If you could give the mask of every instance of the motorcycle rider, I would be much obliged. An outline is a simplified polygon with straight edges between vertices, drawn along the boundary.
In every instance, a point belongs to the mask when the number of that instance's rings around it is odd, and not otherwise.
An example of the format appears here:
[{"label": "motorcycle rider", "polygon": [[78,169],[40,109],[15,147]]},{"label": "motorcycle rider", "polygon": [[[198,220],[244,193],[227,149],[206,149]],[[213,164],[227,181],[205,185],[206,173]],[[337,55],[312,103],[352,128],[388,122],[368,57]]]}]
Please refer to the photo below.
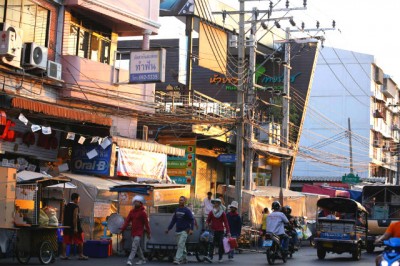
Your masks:
[{"label": "motorcycle rider", "polygon": [[268,216],[266,220],[267,226],[267,231],[275,234],[278,235],[281,240],[283,250],[287,255],[288,247],[288,243],[289,237],[285,234],[285,230],[284,226],[289,223],[289,221],[285,215],[281,211],[281,207],[280,202],[276,201],[272,203],[271,209],[273,210]]},{"label": "motorcycle rider", "polygon": [[[400,237],[400,221],[398,222],[392,222],[387,229],[384,234],[375,240],[375,244],[377,244],[384,240],[386,240],[393,237]],[[382,260],[382,255],[378,255],[375,260],[376,266],[379,266]]]},{"label": "motorcycle rider", "polygon": [[290,237],[291,235],[291,239],[293,242],[294,249],[297,251],[298,249],[298,242],[299,242],[297,233],[295,229],[295,228],[299,227],[297,220],[291,215],[292,209],[289,205],[288,205],[284,207],[285,211],[286,212],[284,212],[289,222],[289,223],[286,227]]}]

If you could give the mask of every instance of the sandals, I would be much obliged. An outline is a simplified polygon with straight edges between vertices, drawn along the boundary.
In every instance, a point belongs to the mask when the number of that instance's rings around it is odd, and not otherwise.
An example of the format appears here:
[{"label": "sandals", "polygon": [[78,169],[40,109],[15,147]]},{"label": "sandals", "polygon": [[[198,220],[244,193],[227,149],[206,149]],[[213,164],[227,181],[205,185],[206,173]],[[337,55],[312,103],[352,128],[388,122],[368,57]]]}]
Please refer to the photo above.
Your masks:
[{"label": "sandals", "polygon": [[83,255],[83,256],[78,257],[78,260],[88,260],[88,257]]}]

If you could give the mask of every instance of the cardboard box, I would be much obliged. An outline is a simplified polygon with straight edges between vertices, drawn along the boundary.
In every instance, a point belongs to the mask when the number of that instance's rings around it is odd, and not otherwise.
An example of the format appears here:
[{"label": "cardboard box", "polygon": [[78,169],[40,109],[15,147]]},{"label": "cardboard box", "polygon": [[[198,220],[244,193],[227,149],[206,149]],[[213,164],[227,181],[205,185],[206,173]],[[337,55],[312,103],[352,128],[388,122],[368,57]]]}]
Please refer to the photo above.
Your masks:
[{"label": "cardboard box", "polygon": [[12,168],[0,167],[0,200],[7,199],[15,199],[16,181],[16,169]]},{"label": "cardboard box", "polygon": [[14,227],[14,217],[15,207],[15,203],[13,199],[4,199],[0,201],[0,214],[1,212],[0,219],[0,227]]}]

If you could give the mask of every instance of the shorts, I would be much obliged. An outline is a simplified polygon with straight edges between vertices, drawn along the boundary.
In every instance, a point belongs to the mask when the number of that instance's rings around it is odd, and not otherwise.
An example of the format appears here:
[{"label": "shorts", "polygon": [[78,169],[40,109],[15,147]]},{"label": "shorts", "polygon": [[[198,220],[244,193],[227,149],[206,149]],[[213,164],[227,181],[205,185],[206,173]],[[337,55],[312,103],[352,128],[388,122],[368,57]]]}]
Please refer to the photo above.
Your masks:
[{"label": "shorts", "polygon": [[63,243],[68,245],[75,244],[83,244],[84,240],[84,236],[83,232],[81,233],[74,233],[74,235],[70,236],[72,235],[64,234],[63,237]]}]

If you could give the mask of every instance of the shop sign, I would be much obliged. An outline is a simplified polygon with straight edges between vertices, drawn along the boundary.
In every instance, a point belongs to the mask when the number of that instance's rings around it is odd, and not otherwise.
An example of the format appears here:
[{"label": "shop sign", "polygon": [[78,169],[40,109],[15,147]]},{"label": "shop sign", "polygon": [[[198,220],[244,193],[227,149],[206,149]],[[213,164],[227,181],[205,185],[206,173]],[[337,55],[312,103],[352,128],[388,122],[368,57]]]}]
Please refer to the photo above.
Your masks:
[{"label": "shop sign", "polygon": [[360,179],[358,175],[355,175],[351,173],[349,173],[349,174],[342,176],[342,183],[359,183],[360,181]]},{"label": "shop sign", "polygon": [[[100,145],[96,144],[92,144],[90,145],[76,145],[73,147],[71,159],[71,169],[73,173],[86,174],[93,174],[110,176],[110,164],[112,156],[112,146],[114,145],[110,145],[104,150]],[[95,149],[98,155],[91,159],[89,159],[87,153],[91,152],[91,151]]]},{"label": "shop sign", "polygon": [[222,163],[233,163],[237,161],[237,157],[236,154],[220,154],[219,156],[218,154],[217,160]]},{"label": "shop sign", "polygon": [[165,82],[165,72],[166,52],[165,48],[160,50],[144,51],[139,51],[131,52],[130,59],[130,76],[129,83],[144,83]]},{"label": "shop sign", "polygon": [[167,162],[167,155],[163,154],[145,151],[124,148],[120,148],[118,154],[117,172],[118,176],[122,176],[140,178],[148,178],[152,179],[163,180],[165,176],[166,172]]}]

